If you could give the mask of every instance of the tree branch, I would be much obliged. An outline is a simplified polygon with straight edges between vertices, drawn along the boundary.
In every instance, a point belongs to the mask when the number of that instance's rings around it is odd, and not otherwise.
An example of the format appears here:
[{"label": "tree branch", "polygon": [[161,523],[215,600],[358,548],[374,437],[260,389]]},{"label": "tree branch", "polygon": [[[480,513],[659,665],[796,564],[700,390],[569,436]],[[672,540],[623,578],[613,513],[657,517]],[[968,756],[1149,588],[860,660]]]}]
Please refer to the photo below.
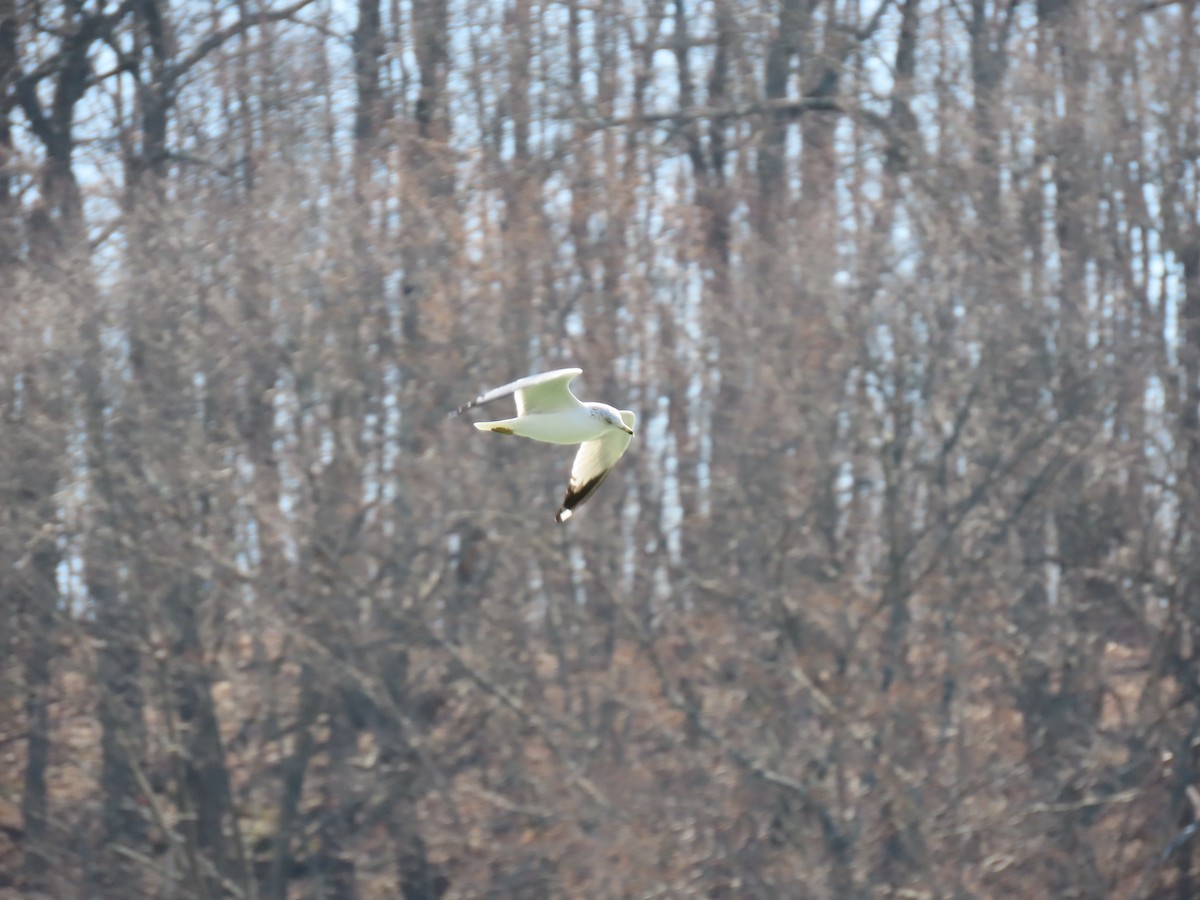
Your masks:
[{"label": "tree branch", "polygon": [[170,91],[179,79],[212,52],[217,49],[228,40],[247,31],[253,27],[290,18],[310,4],[315,0],[298,0],[294,3],[282,9],[264,13],[240,20],[225,28],[211,34],[197,45],[189,54],[165,69],[163,75],[163,80],[166,90]]},{"label": "tree branch", "polygon": [[719,120],[782,112],[798,116],[806,112],[836,112],[851,115],[860,115],[877,124],[883,124],[883,118],[865,111],[851,109],[831,97],[806,97],[769,99],[754,103],[724,107],[703,106],[667,112],[658,112],[622,117],[589,119],[584,124],[598,130],[616,127],[664,123],[676,126],[704,119]]}]

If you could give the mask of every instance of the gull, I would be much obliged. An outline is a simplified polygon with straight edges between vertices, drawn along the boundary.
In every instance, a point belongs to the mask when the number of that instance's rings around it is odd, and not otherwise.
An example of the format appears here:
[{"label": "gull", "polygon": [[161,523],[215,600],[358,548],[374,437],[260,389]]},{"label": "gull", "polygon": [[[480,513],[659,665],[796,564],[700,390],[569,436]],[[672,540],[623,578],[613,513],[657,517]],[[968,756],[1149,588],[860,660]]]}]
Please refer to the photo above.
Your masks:
[{"label": "gull", "polygon": [[598,402],[580,402],[568,386],[583,371],[578,368],[565,368],[523,378],[488,391],[456,410],[452,415],[458,415],[470,408],[515,395],[517,415],[513,418],[473,423],[476,429],[507,435],[515,435],[553,444],[580,445],[572,466],[565,498],[555,517],[558,523],[568,521],[575,509],[591,497],[626,450],[634,434],[635,413]]}]

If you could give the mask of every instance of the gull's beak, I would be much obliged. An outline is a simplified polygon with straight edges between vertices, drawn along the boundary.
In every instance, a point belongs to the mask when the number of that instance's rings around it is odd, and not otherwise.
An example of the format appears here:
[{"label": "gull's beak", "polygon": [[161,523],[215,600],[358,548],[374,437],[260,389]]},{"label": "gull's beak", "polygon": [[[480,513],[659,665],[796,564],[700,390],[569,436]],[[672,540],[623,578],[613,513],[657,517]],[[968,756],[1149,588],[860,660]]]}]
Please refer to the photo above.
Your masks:
[{"label": "gull's beak", "polygon": [[628,426],[622,425],[622,429],[627,433],[632,436],[634,435],[634,430]]}]

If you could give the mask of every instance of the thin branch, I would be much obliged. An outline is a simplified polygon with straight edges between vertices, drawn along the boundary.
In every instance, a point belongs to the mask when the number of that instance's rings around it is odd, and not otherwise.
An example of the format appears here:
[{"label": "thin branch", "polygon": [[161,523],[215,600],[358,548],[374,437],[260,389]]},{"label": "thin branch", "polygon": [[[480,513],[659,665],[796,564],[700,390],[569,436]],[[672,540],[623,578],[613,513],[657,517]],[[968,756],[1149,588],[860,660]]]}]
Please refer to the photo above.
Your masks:
[{"label": "thin branch", "polygon": [[856,31],[854,35],[857,41],[861,43],[870,38],[878,28],[887,9],[893,4],[894,0],[882,0],[879,6],[866,25]]},{"label": "thin branch", "polygon": [[589,120],[586,124],[598,129],[636,125],[667,123],[675,125],[709,119],[720,120],[752,116],[770,112],[792,112],[798,115],[811,110],[843,112],[842,106],[830,98],[780,98],[755,103],[728,107],[713,107],[705,106],[667,112],[647,113],[639,115]]},{"label": "thin branch", "polygon": [[1160,859],[1161,863],[1166,863],[1169,859],[1177,850],[1200,830],[1200,821],[1190,824],[1181,831],[1163,851]]},{"label": "thin branch", "polygon": [[1076,801],[1064,802],[1049,802],[1032,804],[1024,810],[1019,819],[1038,814],[1052,814],[1077,812],[1098,807],[1132,803],[1144,792],[1138,788],[1131,788],[1106,796],[1088,796]]},{"label": "thin branch", "polygon": [[166,90],[170,91],[179,79],[212,52],[229,40],[257,26],[290,18],[315,1],[313,0],[297,0],[297,2],[282,9],[255,15],[238,21],[225,28],[211,34],[197,45],[190,53],[164,70],[163,81]]}]

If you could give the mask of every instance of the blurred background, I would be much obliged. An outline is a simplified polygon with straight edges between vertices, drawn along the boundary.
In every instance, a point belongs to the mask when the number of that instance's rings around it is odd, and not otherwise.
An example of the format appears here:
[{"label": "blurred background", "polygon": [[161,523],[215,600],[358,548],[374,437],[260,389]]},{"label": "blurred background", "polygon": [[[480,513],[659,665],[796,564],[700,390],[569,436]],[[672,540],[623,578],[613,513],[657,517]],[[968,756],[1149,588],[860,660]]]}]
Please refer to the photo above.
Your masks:
[{"label": "blurred background", "polygon": [[[1194,897],[1200,889],[1200,163],[1200,12],[1192,0],[355,0],[0,0],[0,896],[117,898]],[[565,449],[483,435],[445,414],[484,388],[566,364],[582,366],[579,395],[639,411],[638,438],[600,492],[566,527],[553,522],[571,460]]]}]

